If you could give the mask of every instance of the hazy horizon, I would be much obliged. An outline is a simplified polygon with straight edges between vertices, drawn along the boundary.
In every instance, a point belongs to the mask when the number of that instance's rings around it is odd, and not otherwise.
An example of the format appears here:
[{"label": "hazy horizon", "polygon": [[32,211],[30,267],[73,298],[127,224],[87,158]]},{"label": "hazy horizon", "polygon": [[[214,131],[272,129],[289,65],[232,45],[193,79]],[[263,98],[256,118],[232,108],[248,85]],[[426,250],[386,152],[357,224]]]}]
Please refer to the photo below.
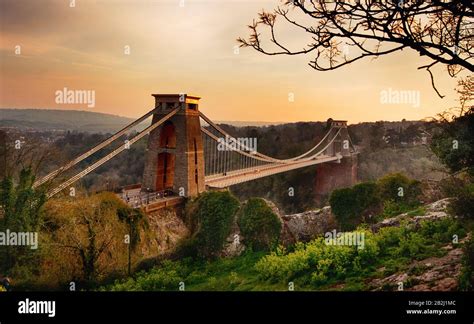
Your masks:
[{"label": "hazy horizon", "polygon": [[[328,120],[308,120],[284,121],[276,121],[254,120],[253,121],[247,120],[215,120],[215,122],[219,124],[232,123],[233,126],[239,127],[240,125],[245,126],[263,126],[278,125],[294,123],[303,123],[308,122],[323,123]],[[100,112],[87,110],[65,109],[43,108],[14,108],[0,107],[0,111],[3,110],[21,110],[42,111],[46,111],[51,112],[55,111],[64,112],[96,113],[118,118],[123,118],[128,119],[131,121],[137,118],[119,115],[117,114]],[[385,122],[391,123],[402,122],[402,120],[378,120],[376,121],[362,121],[354,123],[348,123],[348,125],[354,125],[362,123]],[[411,120],[405,119],[405,122],[415,122],[424,121],[421,119],[415,120]],[[141,123],[148,123],[150,119],[149,117],[147,120]],[[0,113],[0,121],[3,120]]]}]

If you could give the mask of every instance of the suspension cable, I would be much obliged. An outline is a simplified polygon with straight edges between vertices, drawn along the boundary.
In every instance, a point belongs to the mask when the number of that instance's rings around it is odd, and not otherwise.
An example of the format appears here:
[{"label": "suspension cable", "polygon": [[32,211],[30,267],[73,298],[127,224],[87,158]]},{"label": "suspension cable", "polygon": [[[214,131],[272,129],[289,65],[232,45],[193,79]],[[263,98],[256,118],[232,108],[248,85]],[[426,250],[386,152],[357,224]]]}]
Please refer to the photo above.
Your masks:
[{"label": "suspension cable", "polygon": [[110,144],[124,134],[130,129],[143,121],[153,114],[160,107],[156,107],[138,119],[126,126],[122,129],[102,142],[83,154],[77,157],[63,166],[53,171],[47,175],[42,178],[38,180],[33,184],[33,189],[39,186],[63,172],[71,168],[88,157]]},{"label": "suspension cable", "polygon": [[75,182],[94,170],[120,153],[136,142],[143,137],[162,124],[167,120],[173,116],[179,111],[179,107],[173,110],[166,115],[161,119],[144,130],[142,131],[134,137],[127,143],[129,145],[122,145],[87,168],[69,179],[48,193],[47,196],[49,198],[55,195],[71,184]]}]

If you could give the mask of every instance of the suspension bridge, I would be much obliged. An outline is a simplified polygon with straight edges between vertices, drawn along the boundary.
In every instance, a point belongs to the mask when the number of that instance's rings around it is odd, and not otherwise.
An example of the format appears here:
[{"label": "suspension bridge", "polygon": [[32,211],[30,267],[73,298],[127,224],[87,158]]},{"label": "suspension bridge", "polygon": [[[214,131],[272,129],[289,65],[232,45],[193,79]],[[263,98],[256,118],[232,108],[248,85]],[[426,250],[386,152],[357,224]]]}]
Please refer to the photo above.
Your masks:
[{"label": "suspension bridge", "polygon": [[[347,165],[340,162],[350,160],[357,154],[356,150],[350,139],[345,121],[332,121],[328,130],[322,139],[306,152],[292,158],[280,159],[258,152],[255,143],[259,139],[237,138],[228,133],[199,110],[199,97],[182,94],[155,94],[155,107],[144,115],[97,145],[34,183],[34,188],[47,184],[54,184],[60,179],[60,183],[48,191],[47,196],[53,197],[119,154],[129,149],[131,145],[148,135],[148,139],[142,183],[126,187],[120,196],[135,208],[156,204],[164,206],[178,198],[195,196],[206,190],[219,189],[288,171],[315,165],[325,165],[326,183],[321,186],[338,186],[338,178],[343,178],[343,184],[350,185],[354,180],[354,164]],[[151,125],[138,133],[132,138],[118,144],[110,153],[99,159],[80,172],[65,178],[69,170],[99,151],[111,145],[150,117],[152,117]]]}]

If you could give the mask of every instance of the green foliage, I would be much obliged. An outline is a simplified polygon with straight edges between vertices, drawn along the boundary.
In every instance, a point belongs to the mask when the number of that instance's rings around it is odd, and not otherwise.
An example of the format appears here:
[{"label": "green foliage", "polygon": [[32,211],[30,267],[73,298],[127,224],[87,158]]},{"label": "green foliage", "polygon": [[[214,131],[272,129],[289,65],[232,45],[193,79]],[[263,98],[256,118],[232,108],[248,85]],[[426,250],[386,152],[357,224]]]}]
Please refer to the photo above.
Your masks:
[{"label": "green foliage", "polygon": [[12,231],[36,231],[40,223],[40,210],[46,200],[44,192],[31,188],[35,179],[31,169],[27,168],[21,170],[17,185],[11,177],[7,177],[2,180],[0,186],[0,204],[3,208],[4,212],[3,223],[4,228],[8,228]]},{"label": "green foliage", "polygon": [[250,198],[241,208],[238,213],[238,223],[242,234],[245,239],[246,244],[255,250],[268,250],[272,248],[277,244],[282,225],[280,220],[276,214],[272,210],[262,198]]},{"label": "green foliage", "polygon": [[472,181],[471,177],[467,176],[463,178],[458,178],[452,177],[445,179],[442,184],[442,188],[444,192],[447,196],[452,198],[449,208],[450,212],[454,215],[458,216],[465,219],[474,219],[474,184]]},{"label": "green foliage", "polygon": [[371,182],[361,183],[356,185],[352,187],[352,189],[358,202],[358,206],[357,207],[359,212],[361,212],[370,206],[376,205],[379,201],[379,197],[377,195],[377,191],[378,189],[376,184]]},{"label": "green foliage", "polygon": [[472,135],[474,132],[474,108],[472,107],[464,114],[454,118],[451,121],[444,117],[438,122],[439,130],[433,137],[431,144],[431,149],[438,157],[449,169],[453,173],[460,173],[461,177],[447,179],[444,184],[444,189],[447,194],[454,198],[450,206],[451,211],[456,215],[465,218],[470,219],[474,219],[474,185],[472,180],[474,176],[474,139]]},{"label": "green foliage", "polygon": [[377,182],[377,186],[382,200],[386,201],[391,200],[398,202],[402,202],[406,204],[413,205],[419,203],[418,198],[421,193],[421,189],[420,182],[415,180],[410,179],[404,175],[400,173],[396,173],[387,175],[381,178]]},{"label": "green foliage", "polygon": [[437,250],[428,250],[433,247],[431,247],[427,244],[427,240],[419,233],[414,232],[410,232],[405,236],[400,237],[398,244],[398,246],[395,251],[395,255],[403,257],[407,257],[421,259],[425,257],[427,252],[433,252]]},{"label": "green foliage", "polygon": [[415,180],[412,180],[401,174],[388,174],[380,179],[375,183],[371,182],[364,182],[349,188],[338,189],[333,191],[330,198],[330,204],[333,212],[338,222],[343,230],[352,230],[363,221],[370,221],[374,215],[382,211],[380,216],[373,218],[375,220],[382,218],[394,216],[412,210],[420,204],[419,199],[421,192],[421,183]]},{"label": "green foliage", "polygon": [[419,198],[421,194],[421,184],[418,180],[413,180],[400,173],[385,175],[377,181],[378,190],[383,203],[383,210],[379,218],[383,218],[382,219],[399,215],[403,213],[412,212],[411,215],[416,214],[415,208],[419,206],[420,203]]},{"label": "green foliage", "polygon": [[[242,183],[231,187],[231,191],[242,201],[246,200],[252,197],[263,197],[277,204],[281,210],[288,214],[295,213],[316,208],[315,197],[315,190],[307,190],[314,187],[316,174],[312,168],[302,168],[297,170],[293,170],[283,173],[257,179],[250,182]],[[309,142],[303,146],[299,143],[294,143],[288,146],[293,155],[283,154],[290,156],[298,155],[312,147],[314,144],[309,147]],[[289,188],[293,187],[296,194],[290,196],[286,190],[281,190],[281,188]],[[259,136],[259,151],[262,146]],[[315,133],[312,129],[311,133]]]},{"label": "green foliage", "polygon": [[355,197],[351,188],[345,188],[339,189],[333,191],[331,195],[329,200],[332,211],[336,217],[337,220],[343,229],[353,227],[355,222],[353,219],[358,216],[353,210],[353,206],[357,204]]},{"label": "green foliage", "polygon": [[362,228],[358,228],[357,232],[364,232],[364,247],[361,249],[356,246],[340,245],[327,245],[323,238],[316,239],[306,244],[297,244],[293,252],[280,249],[261,259],[256,265],[256,269],[261,279],[271,282],[286,282],[290,280],[303,280],[306,276],[312,285],[318,287],[334,283],[349,278],[357,277],[361,278],[373,274],[374,269],[378,267],[386,267],[387,274],[399,271],[408,264],[410,260],[426,258],[432,256],[439,256],[443,251],[439,248],[443,245],[451,242],[453,234],[457,234],[460,238],[466,234],[459,223],[451,217],[443,220],[422,222],[419,227],[405,224],[399,227],[388,227],[380,229],[378,233],[374,234]]},{"label": "green foliage", "polygon": [[358,178],[362,181],[374,181],[390,173],[400,172],[414,179],[438,179],[443,177],[443,166],[432,151],[424,145],[415,145],[413,146],[406,146],[398,148],[389,147],[373,151],[362,147],[362,151],[358,158]]},{"label": "green foliage", "polygon": [[472,291],[474,287],[474,241],[471,237],[471,239],[465,243],[464,249],[464,253],[462,261],[462,267],[461,274],[458,280],[459,282],[459,289],[463,291]]},{"label": "green foliage", "polygon": [[262,257],[262,252],[248,252],[236,258],[217,259],[211,262],[201,260],[186,258],[175,261],[165,261],[148,272],[143,271],[137,274],[132,278],[124,280],[117,280],[114,284],[101,288],[102,291],[153,291],[157,290],[164,291],[175,291],[179,290],[181,281],[185,283],[184,287],[186,291],[240,290],[250,290],[268,287],[269,286],[260,286],[254,268],[255,263]]},{"label": "green foliage", "polygon": [[239,202],[229,191],[209,191],[201,194],[187,205],[186,210],[186,216],[193,232],[192,237],[182,245],[181,252],[195,253],[195,256],[207,258],[214,258],[222,248],[226,239],[230,233],[235,214],[239,207]]},{"label": "green foliage", "polygon": [[[380,229],[378,233],[373,233],[364,228],[358,228],[358,232],[364,233],[364,244],[362,249],[352,245],[328,245],[322,237],[307,243],[297,243],[291,250],[280,246],[269,254],[249,251],[238,257],[209,261],[187,258],[176,261],[166,261],[148,272],[140,272],[130,279],[118,281],[113,284],[100,290],[178,290],[180,281],[185,282],[185,291],[236,290],[288,290],[288,280],[293,281],[299,290],[331,289],[332,285],[342,282],[346,283],[345,290],[360,290],[365,288],[364,281],[377,275],[388,275],[401,271],[417,274],[422,272],[423,268],[407,268],[414,258],[437,256],[443,251],[440,247],[452,241],[451,233],[458,233],[460,238],[464,235],[461,226],[455,219],[448,218],[436,221],[423,222],[417,226],[404,224],[399,227],[388,227]],[[382,274],[376,270],[382,267],[386,268]],[[465,270],[465,278],[470,275]]]},{"label": "green foliage", "polygon": [[[50,199],[44,208],[45,225],[42,230],[43,243],[49,247],[48,254],[43,257],[41,280],[58,285],[73,280],[80,283],[82,287],[91,287],[104,280],[109,280],[110,276],[124,275],[128,268],[129,252],[140,250],[136,248],[140,242],[140,233],[146,234],[146,220],[140,211],[131,209],[114,193],[104,192],[89,196],[81,196],[73,198]],[[130,263],[132,267],[136,258],[135,253],[130,253]],[[130,235],[130,246],[124,240],[126,235]]]},{"label": "green foliage", "polygon": [[423,221],[417,229],[412,225],[403,224],[399,227],[388,227],[380,229],[378,236],[378,243],[381,248],[381,257],[396,258],[422,259],[432,255],[437,255],[443,252],[438,249],[443,244],[450,243],[456,234],[459,238],[465,236],[465,231],[460,223],[451,218],[446,218],[435,221]]},{"label": "green foliage", "polygon": [[[32,188],[35,178],[31,168],[21,169],[18,181],[16,183],[12,177],[5,177],[0,184],[0,204],[1,208],[0,213],[4,214],[0,221],[0,231],[23,232],[37,232],[42,222],[42,215],[41,211],[46,199],[44,192],[40,190],[36,190]],[[0,273],[13,275],[21,273],[25,277],[31,277],[33,274],[33,269],[23,265],[34,264],[40,251],[31,249],[27,246],[7,246],[4,248],[0,249]]]},{"label": "green foliage", "polygon": [[386,218],[394,217],[403,213],[406,213],[411,216],[414,216],[423,214],[423,207],[416,207],[415,209],[416,204],[411,205],[404,202],[399,202],[392,200],[387,200],[383,202],[383,207],[382,214],[378,215],[377,220],[380,221]]},{"label": "green foliage", "polygon": [[335,190],[332,193],[330,197],[330,203],[332,210],[335,215],[338,222],[343,230],[349,230],[353,229],[362,221],[364,214],[371,210],[376,209],[380,203],[380,199],[377,190],[377,184],[370,182],[362,183],[356,185],[351,188],[346,188]]},{"label": "green foliage", "polygon": [[138,273],[135,279],[131,278],[124,281],[117,281],[106,290],[112,291],[150,291],[173,290],[178,290],[179,284],[183,279],[176,268],[176,264],[170,261],[165,261],[161,267],[156,267],[147,273],[143,272]]},{"label": "green foliage", "polygon": [[425,207],[424,206],[420,206],[407,212],[407,215],[410,216],[418,216],[425,215],[427,211]]},{"label": "green foliage", "polygon": [[330,279],[341,279],[350,273],[360,271],[371,263],[378,254],[378,247],[375,241],[374,236],[371,232],[363,229],[358,233],[364,233],[364,248],[359,248],[354,245],[350,246],[344,245],[331,245],[327,244],[324,238],[318,238],[306,244],[298,244],[293,252],[282,254],[274,252],[266,256],[256,264],[256,269],[263,280],[276,281],[285,281],[290,280],[309,272],[311,282],[315,285],[320,285],[325,283]]},{"label": "green foliage", "polygon": [[140,241],[140,228],[143,227],[148,228],[148,224],[147,219],[141,209],[135,209],[128,206],[122,206],[117,206],[117,215],[120,220],[126,222],[129,226],[130,238],[130,242],[132,249],[135,249]]},{"label": "green foliage", "polygon": [[467,170],[473,177],[474,173],[474,139],[472,135],[474,132],[474,108],[472,107],[463,115],[455,118],[451,121],[444,119],[439,122],[440,131],[433,136],[430,146],[432,150],[445,165],[449,168],[451,172],[457,172],[463,170]]},{"label": "green foliage", "polygon": [[453,240],[454,235],[457,235],[459,238],[465,236],[466,232],[462,225],[452,218],[444,218],[437,221],[428,221],[422,222],[418,231],[425,237],[429,238],[433,242],[449,242]]},{"label": "green foliage", "polygon": [[383,122],[376,122],[376,123],[370,126],[369,133],[369,147],[371,151],[375,151],[379,150],[387,145],[383,138],[385,131]]}]

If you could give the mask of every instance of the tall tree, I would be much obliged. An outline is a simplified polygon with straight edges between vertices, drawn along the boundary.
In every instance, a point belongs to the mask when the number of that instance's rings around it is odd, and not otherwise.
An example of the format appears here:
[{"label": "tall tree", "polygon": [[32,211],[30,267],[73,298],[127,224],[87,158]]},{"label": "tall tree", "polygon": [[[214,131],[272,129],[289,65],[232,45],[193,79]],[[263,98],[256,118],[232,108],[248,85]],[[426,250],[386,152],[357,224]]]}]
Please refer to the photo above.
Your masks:
[{"label": "tall tree", "polygon": [[472,136],[474,132],[474,106],[471,105],[474,99],[474,75],[458,82],[457,94],[458,92],[460,105],[457,109],[452,109],[439,114],[435,122],[437,129],[430,146],[432,150],[449,169],[451,172],[456,173],[466,171],[472,176],[474,176],[474,140]]},{"label": "tall tree", "polygon": [[[41,223],[41,209],[46,200],[45,192],[38,190],[33,190],[32,185],[35,178],[30,168],[20,170],[19,180],[16,183],[12,177],[5,177],[0,183],[0,231],[8,230],[12,232],[37,232]],[[31,257],[32,253],[31,249],[23,247],[12,247],[8,246],[4,249],[0,249],[0,271],[7,273],[24,257]]]}]

